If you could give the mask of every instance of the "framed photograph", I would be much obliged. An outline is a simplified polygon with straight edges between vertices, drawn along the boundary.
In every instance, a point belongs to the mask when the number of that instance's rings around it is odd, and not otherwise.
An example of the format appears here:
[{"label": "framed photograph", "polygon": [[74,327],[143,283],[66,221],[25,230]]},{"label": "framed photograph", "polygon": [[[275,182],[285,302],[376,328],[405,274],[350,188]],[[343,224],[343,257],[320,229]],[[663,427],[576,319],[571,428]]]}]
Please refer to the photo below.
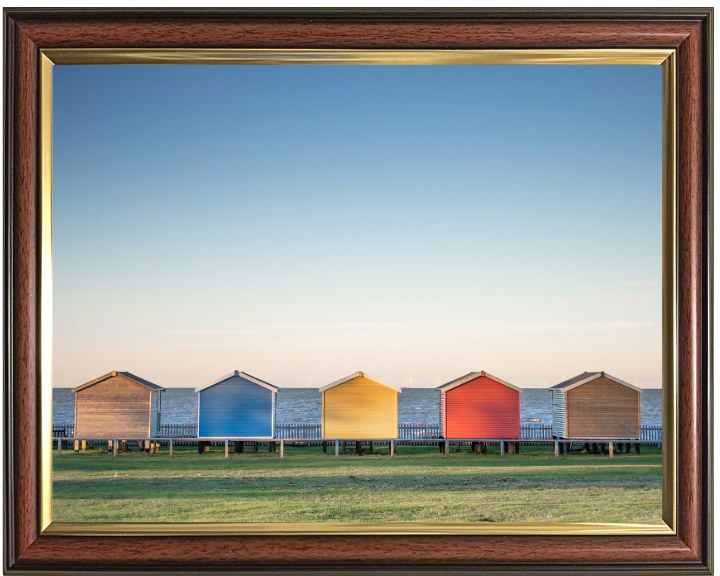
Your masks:
[{"label": "framed photograph", "polygon": [[712,138],[712,9],[427,10],[283,9],[133,10],[5,9],[5,479],[6,572],[432,573],[711,573]]}]

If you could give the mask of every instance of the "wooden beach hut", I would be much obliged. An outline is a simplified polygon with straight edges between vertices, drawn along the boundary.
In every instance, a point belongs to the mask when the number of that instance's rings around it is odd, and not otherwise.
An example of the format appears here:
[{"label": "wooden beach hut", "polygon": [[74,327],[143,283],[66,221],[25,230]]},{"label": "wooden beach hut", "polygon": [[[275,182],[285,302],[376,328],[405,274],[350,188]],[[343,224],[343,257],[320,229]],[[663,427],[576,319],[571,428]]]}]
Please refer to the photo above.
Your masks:
[{"label": "wooden beach hut", "polygon": [[161,394],[166,389],[128,372],[113,371],[71,390],[75,395],[75,416],[74,437],[79,438],[149,438],[158,437],[161,417]]},{"label": "wooden beach hut", "polygon": [[210,383],[195,389],[198,396],[198,437],[261,438],[274,438],[276,398],[278,387],[243,372],[236,370]]},{"label": "wooden beach hut", "polygon": [[395,439],[398,434],[398,395],[402,389],[382,382],[360,371],[320,388],[322,396],[322,438],[371,439],[378,438]]},{"label": "wooden beach hut", "polygon": [[604,372],[585,372],[550,388],[552,395],[553,418],[552,433],[555,438],[602,439],[641,439],[640,397],[641,389]]},{"label": "wooden beach hut", "polygon": [[520,388],[490,374],[484,371],[472,372],[436,388],[440,393],[440,416],[441,430],[444,438],[487,439],[520,439]]}]

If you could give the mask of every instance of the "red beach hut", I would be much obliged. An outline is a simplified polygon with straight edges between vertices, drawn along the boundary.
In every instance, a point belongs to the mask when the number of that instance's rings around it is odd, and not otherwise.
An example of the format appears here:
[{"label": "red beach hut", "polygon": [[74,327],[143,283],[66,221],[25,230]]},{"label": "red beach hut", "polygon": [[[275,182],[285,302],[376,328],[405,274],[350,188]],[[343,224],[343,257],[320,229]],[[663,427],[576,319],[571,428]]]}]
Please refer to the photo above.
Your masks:
[{"label": "red beach hut", "polygon": [[444,438],[485,439],[520,439],[520,388],[483,371],[468,374],[436,388],[441,393],[440,412],[441,428]]}]

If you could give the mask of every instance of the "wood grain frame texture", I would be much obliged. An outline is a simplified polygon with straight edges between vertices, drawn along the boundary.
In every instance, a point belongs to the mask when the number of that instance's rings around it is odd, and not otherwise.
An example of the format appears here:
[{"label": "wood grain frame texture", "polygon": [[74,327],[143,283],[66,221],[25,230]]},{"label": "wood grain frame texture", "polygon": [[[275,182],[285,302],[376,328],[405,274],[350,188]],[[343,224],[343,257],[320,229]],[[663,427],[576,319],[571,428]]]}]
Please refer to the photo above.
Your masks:
[{"label": "wood grain frame texture", "polygon": [[[712,566],[711,420],[712,278],[712,9],[424,10],[73,10],[7,9],[4,14],[5,146],[5,444],[6,543],[4,560],[7,573],[158,572],[388,573],[650,573],[710,574]],[[39,49],[64,47],[303,48],[501,48],[672,48],[677,50],[678,337],[678,385],[677,536],[302,536],[94,537],[50,536],[39,534],[39,274]]]}]

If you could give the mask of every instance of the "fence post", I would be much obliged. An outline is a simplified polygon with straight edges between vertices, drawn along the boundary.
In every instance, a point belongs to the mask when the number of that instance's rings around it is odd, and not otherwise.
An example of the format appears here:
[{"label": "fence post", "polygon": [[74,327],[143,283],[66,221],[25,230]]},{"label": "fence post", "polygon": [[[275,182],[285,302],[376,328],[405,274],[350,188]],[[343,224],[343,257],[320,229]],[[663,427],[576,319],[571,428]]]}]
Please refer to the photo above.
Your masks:
[{"label": "fence post", "polygon": [[58,456],[61,456],[62,450],[62,442],[61,438],[58,438],[58,451],[57,449]]}]

